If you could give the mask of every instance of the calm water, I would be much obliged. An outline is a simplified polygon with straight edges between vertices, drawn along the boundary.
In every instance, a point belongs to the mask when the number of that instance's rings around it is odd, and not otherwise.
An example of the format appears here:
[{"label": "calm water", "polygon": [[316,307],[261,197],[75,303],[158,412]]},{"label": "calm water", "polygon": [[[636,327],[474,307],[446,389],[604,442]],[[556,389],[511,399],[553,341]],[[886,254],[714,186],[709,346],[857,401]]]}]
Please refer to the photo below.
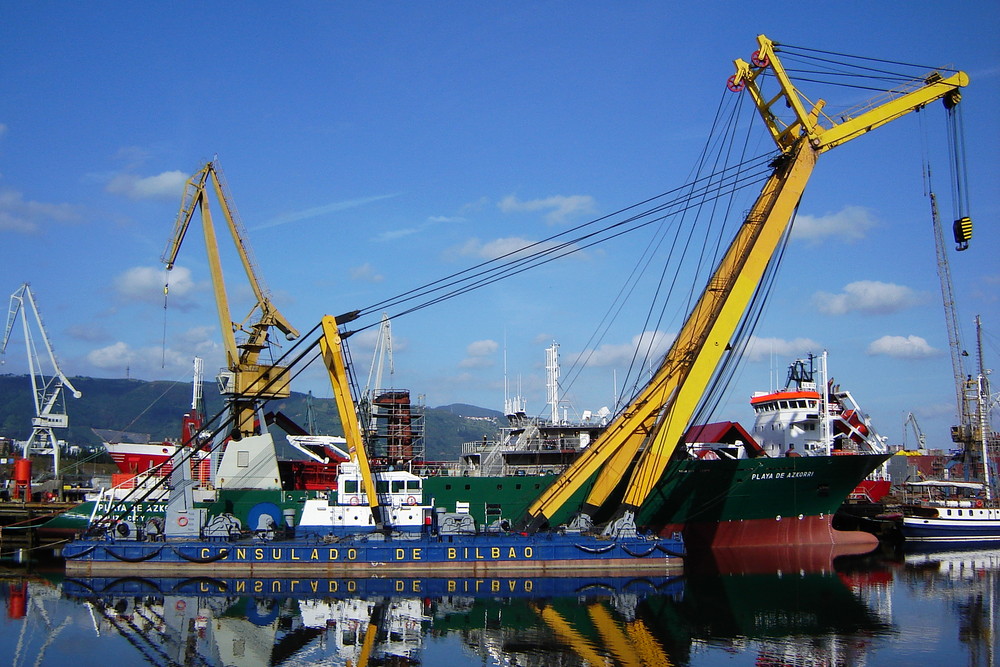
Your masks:
[{"label": "calm water", "polygon": [[753,665],[757,666],[882,665],[994,665],[998,663],[1000,555],[995,551],[894,554],[832,559],[828,550],[734,553],[692,561],[684,578],[558,579],[402,579],[151,579],[137,578],[73,580],[57,572],[6,576],[2,586],[6,612],[0,622],[0,653],[14,665],[103,666],[141,664],[168,665],[547,665]]}]

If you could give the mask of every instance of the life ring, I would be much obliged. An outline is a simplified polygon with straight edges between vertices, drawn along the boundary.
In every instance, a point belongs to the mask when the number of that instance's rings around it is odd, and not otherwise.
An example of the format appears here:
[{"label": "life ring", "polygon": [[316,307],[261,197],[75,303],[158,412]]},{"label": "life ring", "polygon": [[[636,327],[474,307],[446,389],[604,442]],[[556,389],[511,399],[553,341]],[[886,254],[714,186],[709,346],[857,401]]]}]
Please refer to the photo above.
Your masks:
[{"label": "life ring", "polygon": [[188,523],[188,519],[184,516],[182,516],[177,519],[177,525],[181,527],[185,527]]},{"label": "life ring", "polygon": [[417,499],[413,496],[409,496],[407,499],[407,504],[412,505],[416,505],[417,503]]},{"label": "life ring", "polygon": [[353,505],[358,505],[359,501],[358,497],[354,496],[350,498],[350,504]]},{"label": "life ring", "polygon": [[982,500],[976,500],[976,502],[975,504],[977,508],[982,508],[984,504]]},{"label": "life ring", "polygon": [[186,607],[186,602],[183,600],[178,600],[175,605],[175,609],[179,611],[183,611]]}]

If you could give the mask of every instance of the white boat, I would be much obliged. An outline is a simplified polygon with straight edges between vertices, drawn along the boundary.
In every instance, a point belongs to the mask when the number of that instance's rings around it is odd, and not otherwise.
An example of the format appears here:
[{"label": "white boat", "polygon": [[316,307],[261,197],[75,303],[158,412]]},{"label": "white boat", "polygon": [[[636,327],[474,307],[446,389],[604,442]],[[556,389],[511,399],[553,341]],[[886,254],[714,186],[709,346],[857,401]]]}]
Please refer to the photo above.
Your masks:
[{"label": "white boat", "polygon": [[906,542],[977,543],[1000,542],[1000,510],[994,498],[990,498],[983,483],[942,480],[932,480],[906,483],[907,492],[919,495],[918,499],[903,506],[902,529]]},{"label": "white boat", "polygon": [[903,505],[901,530],[906,541],[918,543],[947,543],[984,544],[1000,542],[1000,500],[997,488],[996,462],[1000,436],[993,432],[990,417],[991,397],[987,371],[983,368],[980,338],[979,373],[975,378],[969,377],[968,386],[974,390],[976,403],[975,423],[970,425],[978,451],[965,453],[975,454],[982,474],[982,482],[968,481],[934,480],[907,483],[907,491],[918,491],[918,498]]}]

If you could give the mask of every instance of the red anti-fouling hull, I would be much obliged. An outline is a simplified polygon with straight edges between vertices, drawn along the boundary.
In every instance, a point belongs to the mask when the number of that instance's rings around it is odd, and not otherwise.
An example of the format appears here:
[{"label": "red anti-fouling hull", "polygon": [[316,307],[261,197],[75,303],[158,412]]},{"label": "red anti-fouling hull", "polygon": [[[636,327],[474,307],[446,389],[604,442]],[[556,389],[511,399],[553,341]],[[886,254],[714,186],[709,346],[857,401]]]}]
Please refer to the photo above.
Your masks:
[{"label": "red anti-fouling hull", "polygon": [[873,534],[857,531],[840,531],[832,528],[832,515],[784,518],[758,519],[712,522],[694,522],[682,525],[676,524],[668,525],[660,531],[660,535],[669,535],[675,532],[681,532],[687,545],[698,548],[737,547],[751,547],[781,545],[787,546],[854,545],[874,549],[879,542]]}]

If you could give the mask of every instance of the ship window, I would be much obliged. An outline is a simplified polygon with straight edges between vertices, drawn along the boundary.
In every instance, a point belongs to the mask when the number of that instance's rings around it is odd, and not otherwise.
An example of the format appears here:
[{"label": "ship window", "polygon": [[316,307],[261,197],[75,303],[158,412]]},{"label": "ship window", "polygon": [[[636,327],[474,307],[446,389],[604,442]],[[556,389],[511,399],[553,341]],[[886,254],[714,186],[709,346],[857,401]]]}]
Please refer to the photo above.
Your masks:
[{"label": "ship window", "polygon": [[376,484],[376,492],[381,493],[385,493],[389,491],[389,486],[387,481],[383,480],[378,480]]},{"label": "ship window", "polygon": [[962,516],[963,512],[962,510],[957,510],[957,514],[958,516]]},{"label": "ship window", "polygon": [[399,493],[405,491],[405,484],[403,480],[391,480],[391,488],[393,493]]},{"label": "ship window", "polygon": [[420,480],[407,480],[406,485],[407,490],[420,490],[421,486]]},{"label": "ship window", "polygon": [[250,452],[246,450],[238,450],[237,455],[237,467],[249,467],[249,460]]},{"label": "ship window", "polygon": [[358,492],[358,482],[355,480],[345,480],[345,493],[354,494]]},{"label": "ship window", "polygon": [[450,490],[452,489],[452,485],[450,484],[446,484],[445,487],[446,490]]},{"label": "ship window", "polygon": [[515,487],[516,490],[520,490],[522,488],[521,485],[522,484],[516,484]]},{"label": "ship window", "polygon": [[465,485],[465,490],[470,490],[471,488],[472,487],[468,484]]},{"label": "ship window", "polygon": [[503,485],[501,484],[497,484],[497,490],[501,490],[503,489]]}]

